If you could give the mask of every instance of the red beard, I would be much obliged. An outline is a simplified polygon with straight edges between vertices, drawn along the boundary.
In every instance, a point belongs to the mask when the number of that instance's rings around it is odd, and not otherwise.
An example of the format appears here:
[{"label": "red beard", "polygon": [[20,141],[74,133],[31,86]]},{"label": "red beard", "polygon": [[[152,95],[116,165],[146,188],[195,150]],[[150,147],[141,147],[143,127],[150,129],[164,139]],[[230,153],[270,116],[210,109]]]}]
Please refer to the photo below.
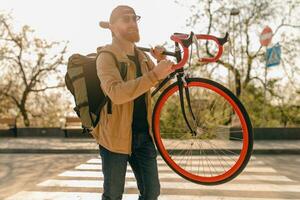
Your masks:
[{"label": "red beard", "polygon": [[121,31],[120,33],[123,38],[131,42],[139,42],[140,38],[139,33],[139,31],[135,29],[134,31],[130,30],[131,31],[126,30],[128,31]]}]

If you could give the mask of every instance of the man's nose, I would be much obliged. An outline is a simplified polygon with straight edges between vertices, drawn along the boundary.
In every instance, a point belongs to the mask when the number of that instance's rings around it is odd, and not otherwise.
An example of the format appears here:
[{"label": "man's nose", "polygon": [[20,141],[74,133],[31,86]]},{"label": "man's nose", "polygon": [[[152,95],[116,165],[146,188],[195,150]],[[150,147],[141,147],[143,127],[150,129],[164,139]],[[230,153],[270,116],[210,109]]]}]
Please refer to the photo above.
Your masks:
[{"label": "man's nose", "polygon": [[131,19],[129,23],[130,27],[138,28],[137,27],[137,22],[135,20]]}]

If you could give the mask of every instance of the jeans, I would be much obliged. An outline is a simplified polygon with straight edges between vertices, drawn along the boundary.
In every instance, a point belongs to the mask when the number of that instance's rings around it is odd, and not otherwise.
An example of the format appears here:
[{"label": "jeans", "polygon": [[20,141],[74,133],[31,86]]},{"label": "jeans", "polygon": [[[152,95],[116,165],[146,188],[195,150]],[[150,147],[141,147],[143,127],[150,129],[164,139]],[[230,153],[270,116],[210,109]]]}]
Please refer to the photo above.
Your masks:
[{"label": "jeans", "polygon": [[156,200],[160,193],[160,184],[158,174],[157,159],[157,153],[151,137],[148,133],[133,133],[132,142],[132,152],[131,156],[124,154],[116,153],[112,152],[100,145],[99,145],[102,162],[102,169],[104,177],[102,200],[121,200],[124,192],[125,178],[127,166],[127,160],[131,167],[136,179],[139,192],[139,200]]}]

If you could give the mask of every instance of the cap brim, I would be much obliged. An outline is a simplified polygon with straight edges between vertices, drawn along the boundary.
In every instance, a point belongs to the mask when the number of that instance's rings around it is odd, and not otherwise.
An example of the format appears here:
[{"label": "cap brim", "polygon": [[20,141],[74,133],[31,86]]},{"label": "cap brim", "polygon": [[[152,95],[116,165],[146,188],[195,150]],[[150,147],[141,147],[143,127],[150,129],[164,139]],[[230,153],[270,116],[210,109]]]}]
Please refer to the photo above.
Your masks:
[{"label": "cap brim", "polygon": [[109,26],[109,22],[101,21],[100,20],[99,25],[100,27],[106,29],[110,29]]}]

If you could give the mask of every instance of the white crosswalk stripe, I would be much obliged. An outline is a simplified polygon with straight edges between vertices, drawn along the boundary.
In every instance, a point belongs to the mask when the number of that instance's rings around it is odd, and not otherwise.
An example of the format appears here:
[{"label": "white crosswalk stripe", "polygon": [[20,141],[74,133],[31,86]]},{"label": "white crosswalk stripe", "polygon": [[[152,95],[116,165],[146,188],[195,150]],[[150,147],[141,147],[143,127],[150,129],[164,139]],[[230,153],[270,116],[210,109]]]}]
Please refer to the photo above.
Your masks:
[{"label": "white crosswalk stripe", "polygon": [[[91,159],[86,162],[89,164],[101,164],[102,160],[101,162],[101,159]],[[253,164],[260,165],[264,165],[264,162],[257,160],[251,160],[252,165]],[[161,159],[160,160],[160,156],[157,160],[157,163],[160,164],[165,164],[165,161]],[[212,159],[213,158],[208,158],[212,161],[209,162],[218,163],[219,161],[215,159],[214,160],[213,162]],[[227,161],[227,163],[233,163],[233,161]],[[198,163],[199,161],[199,160],[195,159]],[[202,162],[202,160],[200,160],[200,162]]]},{"label": "white crosswalk stripe", "polygon": [[[274,199],[279,200],[284,199],[284,194],[292,194],[300,197],[300,183],[280,174],[273,168],[268,166],[261,160],[253,156],[245,170],[231,182],[214,186],[208,186],[196,184],[186,180],[171,170],[160,156],[157,159],[158,163],[159,175],[161,187],[161,194],[159,198],[161,200],[241,200],[269,200]],[[103,186],[103,176],[101,162],[101,158],[97,157],[89,160],[71,169],[60,173],[54,177],[37,184],[36,187],[28,191],[22,191],[12,196],[5,199],[6,200],[79,200],[88,200],[101,199],[101,193]],[[129,164],[126,173],[125,192],[122,199],[129,200],[138,199],[138,195],[137,184],[135,180],[134,174]],[[195,162],[190,163],[191,166],[199,164],[199,160],[204,157],[194,156],[193,158]],[[210,157],[212,165],[218,165],[220,159],[215,157]],[[224,158],[230,163],[232,163],[232,158]],[[223,169],[219,165],[217,169]],[[177,156],[172,159],[179,159]],[[177,195],[176,191],[179,191]]]},{"label": "white crosswalk stripe", "polygon": [[[96,193],[70,192],[50,192],[52,193],[47,193],[47,197],[46,199],[65,200],[81,200],[85,199],[90,200],[97,200],[101,199],[101,195],[100,193]],[[239,197],[230,197],[210,196],[198,196],[188,195],[182,196],[184,195],[166,195],[162,194],[159,198],[161,200],[241,200],[241,198]],[[25,200],[23,199],[38,200],[45,199],[45,192],[39,192],[35,191],[31,192],[28,192],[24,191],[26,192],[21,192],[16,195],[12,198],[8,198],[7,200]],[[138,199],[138,195],[136,194],[124,194],[123,196],[123,200],[134,200]],[[243,200],[275,200],[272,198],[243,198]],[[280,198],[276,198],[276,200],[286,200],[281,198]]]},{"label": "white crosswalk stripe", "polygon": [[[284,176],[276,175],[278,176],[266,175],[262,176],[258,175],[241,175],[237,177],[236,180],[260,180],[279,181],[292,182],[294,181]],[[103,173],[100,171],[75,171],[69,170],[59,174],[59,176],[64,177],[86,177],[99,178],[103,178]],[[159,174],[159,178],[181,178],[180,176],[173,172],[174,173],[169,172],[171,173],[161,173]],[[134,173],[131,171],[127,171],[126,176],[128,178],[134,178]]]},{"label": "white crosswalk stripe", "polygon": [[[273,169],[268,167],[249,167],[245,170],[248,172],[275,172],[277,171]],[[101,165],[89,164],[82,164],[78,166],[74,169],[78,169],[95,170],[101,170],[102,166]],[[169,166],[165,165],[166,166],[160,166],[159,169],[162,170],[171,170]],[[213,170],[220,171],[223,171],[223,168],[221,167],[214,167]],[[207,173],[211,172],[208,170],[212,170],[207,167],[206,168],[206,173]],[[130,167],[128,170],[131,171],[132,171]],[[196,171],[196,169],[198,168],[194,167]],[[197,164],[199,163],[194,163]],[[191,169],[190,167],[189,169]],[[192,169],[191,171],[193,171]]]},{"label": "white crosswalk stripe", "polygon": [[[272,184],[261,184],[249,185],[233,184],[229,183],[227,184],[214,186],[214,190],[245,191],[259,191],[276,192],[280,191],[285,192],[296,192],[300,191],[300,185],[289,185],[289,187],[281,187],[280,185]],[[104,181],[100,180],[61,180],[51,179],[38,184],[40,186],[44,186],[48,187],[48,186],[71,187],[79,187],[98,188],[102,187]],[[161,182],[161,187],[169,189],[195,189],[208,190],[212,189],[211,186],[206,186],[194,184],[191,184],[187,182],[182,182],[179,184],[176,182],[169,182],[163,181],[165,182]],[[125,188],[136,188],[136,181],[125,181]]]}]

